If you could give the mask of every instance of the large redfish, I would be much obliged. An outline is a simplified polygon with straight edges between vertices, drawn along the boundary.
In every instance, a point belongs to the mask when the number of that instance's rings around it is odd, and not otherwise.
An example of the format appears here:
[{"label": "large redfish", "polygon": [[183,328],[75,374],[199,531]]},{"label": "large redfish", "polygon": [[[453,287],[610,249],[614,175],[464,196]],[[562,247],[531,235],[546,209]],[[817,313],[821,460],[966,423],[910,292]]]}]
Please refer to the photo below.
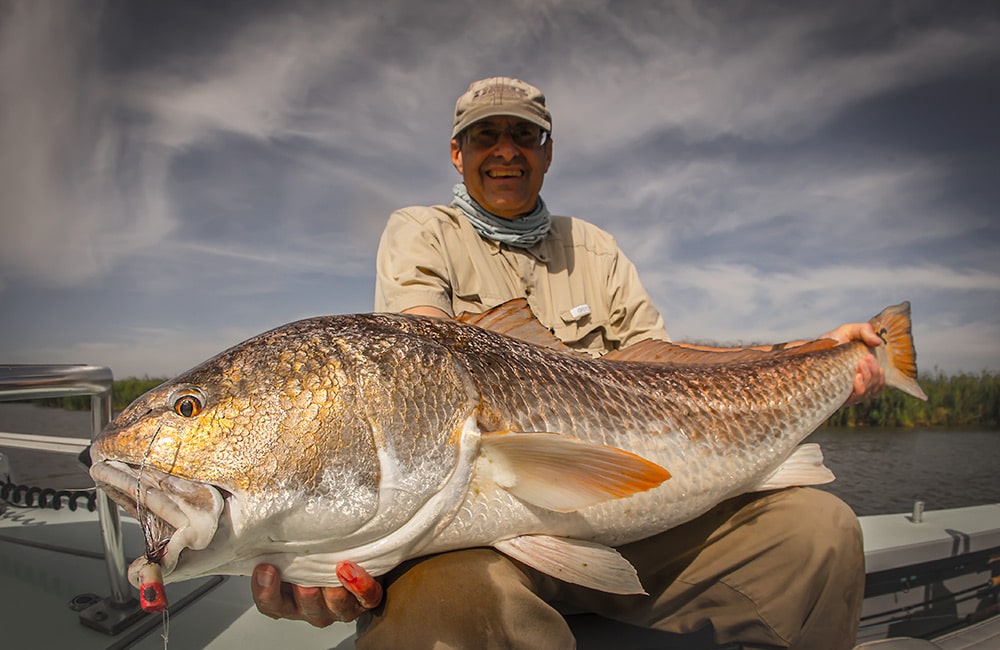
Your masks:
[{"label": "large redfish", "polygon": [[522,300],[461,321],[372,313],[314,318],[285,325],[241,343],[138,398],[106,429],[92,447],[92,476],[118,503],[137,516],[147,533],[147,556],[132,564],[132,580],[150,563],[160,564],[168,582],[209,574],[248,574],[261,561],[279,566],[284,579],[303,585],[336,585],[335,564],[350,559],[377,576],[411,557],[457,548],[491,546],[539,570],[568,581],[615,593],[642,593],[634,569],[611,547],[646,537],[695,518],[723,500],[745,492],[832,481],[817,446],[798,444],[847,399],[860,359],[875,353],[890,384],[920,398],[907,303],[884,310],[870,322],[886,343],[872,350],[860,342],[837,345],[825,339],[777,352],[711,353],[650,340],[595,360],[566,350],[535,321]]}]

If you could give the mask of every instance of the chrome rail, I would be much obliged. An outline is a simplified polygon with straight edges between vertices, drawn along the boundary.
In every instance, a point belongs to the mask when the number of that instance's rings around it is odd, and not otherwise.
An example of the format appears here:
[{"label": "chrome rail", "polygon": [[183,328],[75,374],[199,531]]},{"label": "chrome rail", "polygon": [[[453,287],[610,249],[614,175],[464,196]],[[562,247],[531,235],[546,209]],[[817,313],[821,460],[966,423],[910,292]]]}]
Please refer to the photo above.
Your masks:
[{"label": "chrome rail", "polygon": [[[86,365],[0,365],[0,401],[91,395],[92,431],[91,439],[95,439],[110,421],[112,412],[111,401],[113,375],[110,368]],[[97,490],[96,501],[111,594],[109,603],[112,607],[125,608],[133,601],[128,580],[121,523],[117,506],[102,490]],[[39,444],[34,449],[47,450],[45,445]],[[30,436],[24,436],[21,440],[27,440]]]},{"label": "chrome rail", "polygon": [[0,401],[6,401],[87,395],[98,396],[107,393],[109,397],[113,384],[113,374],[109,368],[89,365],[0,365]]}]

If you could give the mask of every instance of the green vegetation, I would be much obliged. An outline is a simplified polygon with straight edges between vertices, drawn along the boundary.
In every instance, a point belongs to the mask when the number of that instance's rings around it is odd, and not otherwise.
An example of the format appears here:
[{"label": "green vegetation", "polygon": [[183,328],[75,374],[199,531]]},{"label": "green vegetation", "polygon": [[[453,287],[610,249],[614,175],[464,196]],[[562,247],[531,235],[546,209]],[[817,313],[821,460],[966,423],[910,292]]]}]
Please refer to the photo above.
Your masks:
[{"label": "green vegetation", "polygon": [[936,376],[920,375],[919,382],[928,397],[928,401],[924,402],[893,389],[887,389],[880,396],[862,403],[840,409],[826,422],[826,426],[847,427],[858,426],[869,427],[942,427],[973,426],[987,428],[1000,427],[1000,375],[983,371],[980,375],[962,374],[947,376],[940,372]]},{"label": "green vegetation", "polygon": [[[152,378],[145,376],[141,378],[128,378],[114,381],[112,392],[112,411],[117,412],[122,410],[135,399],[152,388],[164,382],[166,378]],[[34,401],[39,405],[44,406],[62,408],[70,410],[90,410],[91,402],[91,396],[76,396],[61,398],[48,398]]]},{"label": "green vegetation", "polygon": [[[987,428],[1000,427],[1000,375],[983,371],[980,375],[961,374],[948,376],[940,372],[935,375],[921,375],[919,382],[928,396],[928,402],[923,402],[896,390],[888,389],[878,397],[862,403],[840,409],[826,422],[825,426],[846,427],[942,427],[973,426]],[[144,377],[115,380],[113,391],[113,411],[118,412],[140,395],[163,382],[163,378]],[[39,400],[42,405],[78,410],[90,410],[90,398],[85,396]]]}]

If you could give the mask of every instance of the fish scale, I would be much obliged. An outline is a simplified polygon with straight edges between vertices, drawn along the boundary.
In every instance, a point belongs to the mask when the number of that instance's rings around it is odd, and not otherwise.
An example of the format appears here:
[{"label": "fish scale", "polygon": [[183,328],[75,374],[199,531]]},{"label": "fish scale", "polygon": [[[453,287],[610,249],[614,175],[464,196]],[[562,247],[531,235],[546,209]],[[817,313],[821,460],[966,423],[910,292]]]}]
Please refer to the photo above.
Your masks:
[{"label": "fish scale", "polygon": [[[160,563],[165,583],[215,573],[248,574],[262,561],[277,566],[285,579],[304,585],[336,585],[336,565],[349,559],[376,576],[412,557],[456,548],[491,546],[541,571],[585,586],[617,593],[643,593],[633,568],[611,547],[648,536],[694,518],[729,497],[746,492],[833,480],[815,445],[797,445],[849,396],[858,362],[872,351],[859,342],[816,341],[779,351],[704,352],[653,340],[596,359],[568,350],[534,319],[524,301],[512,301],[483,314],[451,320],[387,314],[357,314],[300,320],[245,341],[140,397],[107,427],[92,447],[94,481],[125,507],[134,511],[138,471],[144,472],[144,525],[170,531],[161,555],[136,560],[129,575],[138,576],[149,563]],[[886,309],[871,321],[887,343],[874,351],[890,384],[919,397],[907,303]]]},{"label": "fish scale", "polygon": [[[671,367],[667,365],[599,364],[558,355],[537,349],[523,352],[538,371],[515,375],[509,340],[498,349],[487,352],[484,345],[475,346],[475,355],[458,354],[460,362],[473,366],[469,373],[481,380],[484,409],[498,414],[497,420],[480,425],[500,429],[552,431],[628,449],[667,468],[674,476],[661,486],[629,498],[632,526],[622,526],[619,502],[601,503],[579,513],[554,517],[549,512],[542,516],[519,500],[496,492],[491,503],[483,500],[468,503],[456,521],[430,550],[449,550],[452,532],[468,543],[469,529],[476,529],[484,543],[503,531],[494,522],[502,521],[507,526],[518,520],[522,530],[535,526],[550,532],[616,545],[637,540],[691,519],[724,499],[746,491],[747,485],[772,469],[811,431],[841,405],[848,395],[857,363],[867,351],[861,343],[779,361],[745,363],[730,367]],[[610,422],[601,401],[590,399],[595,386],[604,391],[606,401],[616,404],[616,418]],[[682,495],[687,503],[667,510],[662,504],[677,502]],[[762,457],[758,450],[763,441],[769,442],[769,455]],[[725,485],[714,478],[725,473],[735,480]],[[698,473],[679,471],[681,465],[699,467]],[[533,399],[524,396],[546,394],[546,398]],[[559,395],[559,403],[552,403],[551,395]],[[693,460],[692,448],[702,450]]]}]

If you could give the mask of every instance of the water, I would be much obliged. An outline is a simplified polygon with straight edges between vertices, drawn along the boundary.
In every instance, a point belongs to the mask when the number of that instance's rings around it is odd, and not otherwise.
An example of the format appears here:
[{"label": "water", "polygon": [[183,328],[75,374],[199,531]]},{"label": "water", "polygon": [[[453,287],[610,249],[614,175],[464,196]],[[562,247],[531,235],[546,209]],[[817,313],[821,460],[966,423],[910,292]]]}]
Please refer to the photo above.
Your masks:
[{"label": "water", "polygon": [[[80,462],[73,455],[42,452],[13,448],[4,448],[0,451],[10,462],[14,478],[18,484],[56,489],[77,489],[93,487],[93,482]],[[92,432],[91,413],[87,411],[73,411],[39,407],[30,403],[0,403],[0,431],[12,433],[28,433],[80,438],[90,438]]]},{"label": "water", "polygon": [[821,429],[810,436],[806,441],[820,443],[827,463],[838,479],[823,488],[843,499],[860,515],[911,511],[915,500],[925,501],[925,509],[932,510],[1000,502],[1000,478],[996,475],[1000,464],[1000,431],[892,429]]},{"label": "water", "polygon": [[[860,515],[911,511],[914,500],[924,500],[927,510],[932,510],[1000,502],[1000,479],[996,476],[1000,462],[1000,431],[956,430],[821,429],[807,439],[821,444],[828,465],[838,477],[835,482],[823,488],[845,500]],[[92,486],[89,477],[74,457],[15,449],[2,450],[11,461],[17,481],[22,484],[65,489]],[[41,408],[30,404],[0,403],[0,431],[90,437],[90,413]]]}]

